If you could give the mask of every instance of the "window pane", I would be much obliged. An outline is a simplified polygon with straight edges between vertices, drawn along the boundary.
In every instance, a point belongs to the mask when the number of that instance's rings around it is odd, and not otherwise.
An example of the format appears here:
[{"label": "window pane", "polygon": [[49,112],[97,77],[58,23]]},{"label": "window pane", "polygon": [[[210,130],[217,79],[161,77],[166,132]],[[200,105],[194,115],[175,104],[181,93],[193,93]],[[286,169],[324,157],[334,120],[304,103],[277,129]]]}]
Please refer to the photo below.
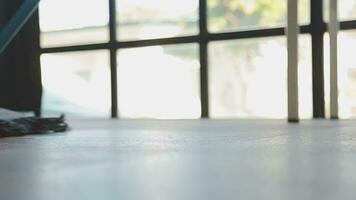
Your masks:
[{"label": "window pane", "polygon": [[64,112],[69,118],[94,117],[110,117],[111,97],[110,88],[110,78],[109,55],[106,50],[101,50],[99,51],[91,51],[64,53],[43,54],[41,57],[41,63],[43,88],[44,92],[42,103],[42,111],[45,116],[50,116],[57,115]]},{"label": "window pane", "polygon": [[[299,102],[299,114],[300,118],[305,119],[310,119],[313,117],[313,113],[312,80],[312,54],[311,35],[299,35],[299,51],[298,76]],[[285,49],[287,46],[285,43]]]},{"label": "window pane", "polygon": [[[348,20],[355,20],[356,18],[356,1],[354,0],[337,0],[338,4],[338,14],[339,20],[343,21]],[[324,0],[324,20],[328,22],[329,20],[329,6],[330,0]]]},{"label": "window pane", "polygon": [[[251,29],[273,27],[286,25],[287,13],[287,0],[223,0],[225,1],[217,0],[208,0],[208,21],[209,19],[208,28],[210,32],[218,32],[242,30]],[[299,20],[300,24],[304,24],[309,23],[309,19],[310,5],[309,0],[299,0]]]},{"label": "window pane", "polygon": [[118,24],[118,38],[121,40],[148,39],[154,38],[178,36],[196,34],[198,33],[198,0],[121,0],[117,0]]},{"label": "window pane", "polygon": [[40,4],[40,27],[42,32],[41,37],[41,47],[47,47],[60,46],[105,42],[109,41],[109,32],[107,24],[108,24],[109,18],[108,0],[42,0]]},{"label": "window pane", "polygon": [[198,59],[198,46],[194,44],[181,45],[157,46],[120,50],[118,54],[118,76],[119,112],[121,117],[130,118],[153,118],[168,119],[191,118],[199,118],[201,114],[200,101],[199,73],[200,69],[200,65]]},{"label": "window pane", "polygon": [[[356,62],[355,58],[356,44],[356,31],[354,30],[352,31],[343,31],[339,33],[338,38],[338,46],[339,50],[338,55],[338,71],[339,105],[339,117],[344,119],[351,118],[356,118]],[[330,55],[329,38],[327,34],[324,39],[325,43],[325,72],[326,102],[326,109],[328,114],[330,109],[330,81]]]},{"label": "window pane", "polygon": [[[214,42],[209,45],[209,53],[210,57],[209,62],[210,112],[212,117],[221,118],[270,118],[279,119],[287,117],[287,57],[286,42],[284,37],[271,37],[267,38]],[[311,118],[312,112],[312,106],[311,51],[310,36],[301,36],[300,41],[299,84],[299,96],[300,114],[301,118]]]}]

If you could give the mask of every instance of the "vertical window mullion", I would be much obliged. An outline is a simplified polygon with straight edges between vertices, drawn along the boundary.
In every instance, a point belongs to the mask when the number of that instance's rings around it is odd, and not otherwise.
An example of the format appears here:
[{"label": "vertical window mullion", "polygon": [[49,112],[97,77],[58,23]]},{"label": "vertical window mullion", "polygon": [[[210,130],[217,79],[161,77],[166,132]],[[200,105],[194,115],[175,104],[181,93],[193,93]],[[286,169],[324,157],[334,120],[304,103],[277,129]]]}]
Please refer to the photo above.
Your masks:
[{"label": "vertical window mullion", "polygon": [[324,49],[323,36],[325,32],[325,25],[323,21],[323,0],[311,0],[311,24],[312,46],[312,59],[313,93],[313,118],[325,118],[325,111],[324,90]]},{"label": "vertical window mullion", "polygon": [[118,118],[118,107],[117,80],[117,66],[116,49],[115,45],[116,41],[116,4],[115,0],[109,0],[109,12],[110,20],[109,18],[110,38],[110,59],[111,79],[111,117],[114,118]]},{"label": "vertical window mullion", "polygon": [[204,118],[208,118],[209,116],[209,100],[208,79],[208,56],[207,41],[208,43],[207,37],[208,33],[207,28],[207,0],[199,0],[199,26],[200,32],[199,36],[200,56],[200,66],[201,64],[200,73],[200,80],[201,108],[201,113],[202,111],[201,117]]}]

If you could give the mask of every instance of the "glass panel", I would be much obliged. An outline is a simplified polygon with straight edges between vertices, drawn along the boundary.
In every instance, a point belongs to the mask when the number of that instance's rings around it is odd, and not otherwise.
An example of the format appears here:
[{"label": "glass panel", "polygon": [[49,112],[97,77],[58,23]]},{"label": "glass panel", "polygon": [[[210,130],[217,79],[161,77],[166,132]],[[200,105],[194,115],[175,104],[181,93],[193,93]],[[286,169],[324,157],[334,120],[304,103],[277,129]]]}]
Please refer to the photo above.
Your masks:
[{"label": "glass panel", "polygon": [[118,54],[118,78],[119,112],[121,117],[130,118],[150,118],[169,119],[192,118],[199,118],[201,114],[200,95],[200,83],[199,78],[200,66],[198,58],[198,45],[192,44],[182,45],[156,46],[120,50]]},{"label": "glass panel", "polygon": [[123,0],[117,0],[118,24],[118,39],[123,40],[148,39],[155,38],[179,36],[185,35],[198,34],[198,0]]},{"label": "glass panel", "polygon": [[[266,38],[238,40],[218,42],[214,42],[209,45],[209,64],[210,112],[212,117],[219,118],[264,118],[281,119],[287,117],[287,57],[286,42],[284,37],[271,37]],[[311,66],[311,40],[309,36],[300,36],[299,87],[299,110],[301,118],[312,118],[312,89]]]},{"label": "glass panel", "polygon": [[109,31],[108,27],[109,17],[109,11],[108,0],[41,0],[39,12],[40,14],[41,43],[41,47],[46,47],[61,46],[105,42],[109,41]]},{"label": "glass panel", "polygon": [[[311,35],[299,35],[299,51],[298,78],[299,100],[298,98],[299,104],[299,114],[301,119],[310,119],[313,117],[313,113],[312,80],[312,54]],[[285,48],[287,48],[286,45],[285,43]]]},{"label": "glass panel", "polygon": [[109,58],[109,53],[105,50],[98,51],[89,51],[65,53],[42,54],[41,58],[42,80],[44,93],[42,102],[42,111],[45,116],[55,116],[64,113],[70,118],[95,117],[110,117],[111,99],[110,73]]},{"label": "glass panel", "polygon": [[[339,104],[339,117],[344,119],[351,118],[356,118],[356,60],[354,59],[356,50],[356,31],[354,30],[352,31],[343,31],[339,33],[338,38],[338,45],[339,49],[338,56],[338,78],[339,98],[338,96]],[[330,76],[330,55],[329,38],[327,34],[324,38],[325,44],[325,81],[326,95],[326,109],[329,114],[330,98],[329,96],[330,92],[330,82],[329,84]]]},{"label": "glass panel", "polygon": [[[287,17],[287,0],[226,0],[222,1],[220,0],[208,0],[208,28],[210,32],[218,32],[242,30],[250,29],[274,27],[279,26],[285,26]],[[300,24],[307,24],[311,20],[309,19],[310,5],[309,0],[299,0],[299,20]]]},{"label": "glass panel", "polygon": [[[342,21],[351,20],[355,20],[356,18],[356,1],[354,0],[338,0],[338,15],[340,20]],[[329,6],[330,0],[324,0],[323,4],[324,8],[324,19],[327,23],[329,20]]]}]

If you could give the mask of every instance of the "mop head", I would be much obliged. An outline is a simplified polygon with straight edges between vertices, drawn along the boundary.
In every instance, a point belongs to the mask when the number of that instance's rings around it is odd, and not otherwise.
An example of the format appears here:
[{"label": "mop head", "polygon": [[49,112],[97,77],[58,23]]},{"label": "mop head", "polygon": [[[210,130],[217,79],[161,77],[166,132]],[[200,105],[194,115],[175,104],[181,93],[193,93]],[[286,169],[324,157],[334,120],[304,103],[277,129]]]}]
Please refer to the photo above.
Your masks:
[{"label": "mop head", "polygon": [[64,115],[59,116],[61,117],[55,118],[50,118],[28,117],[24,117],[9,119],[0,119],[0,137],[12,137],[29,135],[34,134],[44,134],[56,132],[64,132],[68,130],[68,125],[65,121]]}]

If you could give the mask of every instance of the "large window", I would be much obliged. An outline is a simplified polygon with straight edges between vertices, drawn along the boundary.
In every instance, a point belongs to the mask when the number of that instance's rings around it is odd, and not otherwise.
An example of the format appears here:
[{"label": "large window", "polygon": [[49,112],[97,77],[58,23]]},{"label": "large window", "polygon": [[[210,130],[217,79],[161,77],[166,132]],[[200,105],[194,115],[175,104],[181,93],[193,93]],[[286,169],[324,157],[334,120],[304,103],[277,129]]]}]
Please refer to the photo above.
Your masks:
[{"label": "large window", "polygon": [[[73,118],[95,117],[146,118],[171,119],[190,119],[203,117],[220,118],[248,118],[285,119],[287,115],[287,52],[285,34],[287,14],[287,0],[254,0],[248,1],[232,0],[50,0],[42,0],[40,6],[41,50],[41,59],[44,94],[42,109],[44,115],[55,115],[62,112]],[[299,21],[301,32],[299,40],[299,112],[301,118],[324,117],[324,112],[328,113],[328,38],[322,39],[327,31],[326,26],[329,0],[299,0]],[[356,117],[355,95],[352,94],[355,80],[351,46],[356,40],[354,31],[348,29],[356,29],[356,3],[351,0],[339,0],[341,25],[340,42],[339,99],[340,117],[347,118]]]}]

